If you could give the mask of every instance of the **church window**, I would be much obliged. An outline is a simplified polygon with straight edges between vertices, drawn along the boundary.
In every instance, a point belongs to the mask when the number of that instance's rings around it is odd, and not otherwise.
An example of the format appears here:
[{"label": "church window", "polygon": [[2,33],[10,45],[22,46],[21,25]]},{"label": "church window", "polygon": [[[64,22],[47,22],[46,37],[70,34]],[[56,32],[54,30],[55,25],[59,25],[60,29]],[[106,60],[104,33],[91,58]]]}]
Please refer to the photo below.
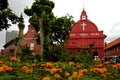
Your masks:
[{"label": "church window", "polygon": [[85,20],[86,18],[86,16],[82,16],[82,20]]},{"label": "church window", "polygon": [[31,32],[34,32],[34,30],[31,30]]},{"label": "church window", "polygon": [[30,43],[30,50],[34,50],[34,43],[32,43],[34,42]]}]

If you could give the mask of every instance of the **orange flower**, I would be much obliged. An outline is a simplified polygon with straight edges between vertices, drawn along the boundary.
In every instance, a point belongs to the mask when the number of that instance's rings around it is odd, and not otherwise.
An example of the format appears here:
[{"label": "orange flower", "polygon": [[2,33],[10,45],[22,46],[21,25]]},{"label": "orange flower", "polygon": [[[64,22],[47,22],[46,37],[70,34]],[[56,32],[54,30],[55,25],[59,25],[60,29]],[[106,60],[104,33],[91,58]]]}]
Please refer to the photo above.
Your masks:
[{"label": "orange flower", "polygon": [[114,69],[118,69],[118,66],[116,65],[112,65],[113,70]]},{"label": "orange flower", "polygon": [[60,72],[64,71],[61,69],[63,68],[61,68],[56,69]]},{"label": "orange flower", "polygon": [[87,73],[89,71],[86,69],[82,69],[84,70],[79,70],[79,73]]},{"label": "orange flower", "polygon": [[69,62],[70,65],[74,65],[76,63],[73,62]]},{"label": "orange flower", "polygon": [[12,71],[14,69],[11,67],[9,67],[5,70],[8,71]]},{"label": "orange flower", "polygon": [[82,72],[81,74],[80,72],[77,77],[80,78],[83,76]]},{"label": "orange flower", "polygon": [[95,73],[99,73],[96,71],[100,68],[93,68],[89,70],[93,72]]},{"label": "orange flower", "polygon": [[50,78],[49,77],[45,77],[41,80],[50,80]]},{"label": "orange flower", "polygon": [[100,68],[103,68],[103,64],[99,64],[94,67]]},{"label": "orange flower", "polygon": [[118,63],[116,64],[119,69],[120,67],[120,63]]},{"label": "orange flower", "polygon": [[76,68],[81,68],[81,66],[80,65],[76,65]]},{"label": "orange flower", "polygon": [[3,61],[0,61],[0,64],[3,64]]},{"label": "orange flower", "polygon": [[97,70],[98,72],[103,74],[103,73],[107,72],[107,69],[105,68],[100,68]]},{"label": "orange flower", "polygon": [[22,66],[21,69],[24,70],[28,70],[28,67],[26,66]]},{"label": "orange flower", "polygon": [[2,67],[0,67],[0,72],[4,71],[4,68]]},{"label": "orange flower", "polygon": [[97,70],[99,73],[103,73],[105,72],[101,69],[97,69]]},{"label": "orange flower", "polygon": [[53,74],[57,72],[57,68],[52,68],[50,71],[51,74]]},{"label": "orange flower", "polygon": [[61,76],[59,74],[55,74],[54,77],[54,78],[59,79]]},{"label": "orange flower", "polygon": [[113,67],[111,68],[115,69],[119,69],[120,67],[120,63],[117,64],[111,66]]},{"label": "orange flower", "polygon": [[27,74],[32,73],[32,70],[30,69],[26,69],[25,72]]},{"label": "orange flower", "polygon": [[83,73],[87,73],[89,71],[87,69],[83,69]]},{"label": "orange flower", "polygon": [[45,68],[47,69],[45,70],[49,72],[51,70],[49,68]]},{"label": "orange flower", "polygon": [[28,74],[29,72],[28,68],[27,70],[26,68],[25,73]]},{"label": "orange flower", "polygon": [[70,75],[70,73],[66,72],[65,75],[67,77],[71,76]]},{"label": "orange flower", "polygon": [[107,72],[107,68],[102,68],[104,72]]},{"label": "orange flower", "polygon": [[13,62],[17,61],[17,58],[15,57],[11,58],[10,57],[10,61],[15,61]]},{"label": "orange flower", "polygon": [[30,65],[33,67],[35,67],[38,66],[34,63]]},{"label": "orange flower", "polygon": [[111,64],[110,63],[110,62],[104,62],[103,65]]},{"label": "orange flower", "polygon": [[72,72],[73,75],[77,75],[79,73],[76,72]]},{"label": "orange flower", "polygon": [[83,70],[78,70],[79,73],[83,73]]},{"label": "orange flower", "polygon": [[46,66],[44,65],[46,64],[41,64],[42,67]]},{"label": "orange flower", "polygon": [[52,67],[52,64],[50,62],[46,62],[46,67]]},{"label": "orange flower", "polygon": [[9,67],[5,65],[2,66],[4,70],[8,70]]}]

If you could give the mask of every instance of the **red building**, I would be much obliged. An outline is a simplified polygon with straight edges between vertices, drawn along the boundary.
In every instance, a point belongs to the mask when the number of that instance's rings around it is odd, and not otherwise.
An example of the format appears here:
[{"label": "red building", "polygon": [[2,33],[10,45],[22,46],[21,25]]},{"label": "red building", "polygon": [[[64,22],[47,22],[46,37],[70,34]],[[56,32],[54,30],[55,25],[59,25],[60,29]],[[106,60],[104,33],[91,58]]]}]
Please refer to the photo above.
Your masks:
[{"label": "red building", "polygon": [[120,56],[120,38],[118,38],[105,45],[104,50],[106,58],[107,57],[112,57],[117,56],[115,57]]},{"label": "red building", "polygon": [[[27,32],[24,36],[24,45],[27,45],[33,53],[38,54],[40,53],[40,45],[37,44],[36,39],[36,35],[35,37],[36,33],[35,28],[31,25],[28,26],[28,31]],[[12,56],[16,56],[17,48],[17,46],[15,44],[16,40],[14,39],[4,45],[5,51],[5,53],[8,53],[12,55]],[[10,49],[14,49],[14,52],[12,53],[10,53]]]},{"label": "red building", "polygon": [[34,27],[31,25],[28,26],[28,31],[24,36],[24,45],[27,45],[30,49],[32,51],[37,54],[40,54],[40,45],[37,44],[36,38],[35,34],[36,36],[36,31]]},{"label": "red building", "polygon": [[101,58],[103,57],[104,47],[104,42],[105,34],[104,36],[103,31],[99,31],[97,27],[94,23],[89,20],[85,10],[83,8],[83,10],[80,16],[80,20],[79,20],[74,24],[72,26],[72,30],[70,32],[70,36],[66,44],[64,45],[66,45],[69,52],[73,52],[77,53],[78,51],[77,46],[84,48],[84,47],[88,47],[90,45],[88,44],[95,43],[95,46],[92,48],[98,52],[98,56]]}]

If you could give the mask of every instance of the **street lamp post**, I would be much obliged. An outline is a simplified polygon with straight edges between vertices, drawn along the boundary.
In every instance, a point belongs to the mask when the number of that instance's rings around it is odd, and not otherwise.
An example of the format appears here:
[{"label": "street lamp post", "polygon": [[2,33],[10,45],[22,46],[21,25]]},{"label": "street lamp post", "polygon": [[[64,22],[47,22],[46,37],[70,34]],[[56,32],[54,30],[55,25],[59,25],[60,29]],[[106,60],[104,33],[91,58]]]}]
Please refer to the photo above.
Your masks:
[{"label": "street lamp post", "polygon": [[106,49],[107,43],[105,41],[105,46],[104,55],[106,61]]}]

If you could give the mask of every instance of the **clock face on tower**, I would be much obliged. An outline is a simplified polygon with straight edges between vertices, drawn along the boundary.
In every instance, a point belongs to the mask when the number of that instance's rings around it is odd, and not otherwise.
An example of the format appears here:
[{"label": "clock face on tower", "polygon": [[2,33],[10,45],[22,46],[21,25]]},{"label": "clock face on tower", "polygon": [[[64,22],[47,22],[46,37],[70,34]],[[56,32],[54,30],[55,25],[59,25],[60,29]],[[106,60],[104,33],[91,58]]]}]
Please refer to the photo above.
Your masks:
[{"label": "clock face on tower", "polygon": [[86,16],[82,16],[82,20],[85,20],[86,18]]}]

